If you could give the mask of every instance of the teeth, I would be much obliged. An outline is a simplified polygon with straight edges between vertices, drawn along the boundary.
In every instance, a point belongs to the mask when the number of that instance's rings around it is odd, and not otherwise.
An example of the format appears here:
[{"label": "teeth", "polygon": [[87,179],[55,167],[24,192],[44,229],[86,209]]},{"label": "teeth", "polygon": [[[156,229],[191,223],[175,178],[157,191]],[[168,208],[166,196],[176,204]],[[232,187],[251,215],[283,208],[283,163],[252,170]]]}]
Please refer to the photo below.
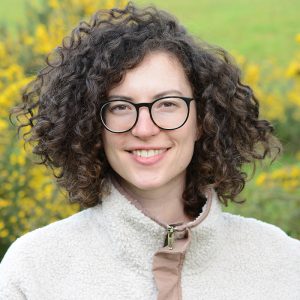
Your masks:
[{"label": "teeth", "polygon": [[159,154],[163,152],[164,152],[164,150],[160,150],[154,149],[155,150],[150,149],[152,150],[136,150],[132,151],[133,154],[141,157],[151,157]]}]

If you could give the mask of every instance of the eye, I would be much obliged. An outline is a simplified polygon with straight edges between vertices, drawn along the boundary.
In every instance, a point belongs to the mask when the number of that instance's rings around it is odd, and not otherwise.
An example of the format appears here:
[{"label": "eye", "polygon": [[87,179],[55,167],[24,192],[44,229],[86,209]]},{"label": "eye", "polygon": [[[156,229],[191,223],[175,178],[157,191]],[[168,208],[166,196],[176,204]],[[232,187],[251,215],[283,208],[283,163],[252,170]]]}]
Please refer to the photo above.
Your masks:
[{"label": "eye", "polygon": [[134,109],[133,105],[130,104],[130,103],[119,101],[115,101],[117,102],[113,102],[108,105],[107,112],[114,114],[120,114],[129,113],[133,111]]},{"label": "eye", "polygon": [[156,102],[155,105],[155,110],[164,111],[172,111],[176,110],[182,106],[184,104],[182,99],[172,98],[168,98],[166,99],[162,99]]},{"label": "eye", "polygon": [[161,104],[161,106],[166,107],[170,107],[175,106],[177,105],[173,102],[169,101],[163,101]]}]

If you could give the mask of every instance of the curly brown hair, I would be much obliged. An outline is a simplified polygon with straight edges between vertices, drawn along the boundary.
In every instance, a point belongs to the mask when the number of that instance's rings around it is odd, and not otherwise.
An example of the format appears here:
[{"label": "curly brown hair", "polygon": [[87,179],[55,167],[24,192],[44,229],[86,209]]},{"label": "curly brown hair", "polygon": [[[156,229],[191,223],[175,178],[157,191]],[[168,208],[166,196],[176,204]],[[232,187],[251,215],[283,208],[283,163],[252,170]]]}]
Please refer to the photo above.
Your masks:
[{"label": "curly brown hair", "polygon": [[109,183],[108,178],[113,172],[106,159],[101,140],[101,131],[105,130],[101,124],[99,110],[101,102],[105,101],[109,90],[122,80],[126,71],[137,66],[149,51],[165,51],[175,55],[181,63],[193,89],[194,98],[198,99],[197,104],[197,121],[202,133],[201,138],[196,142],[192,160],[187,170],[187,183],[183,196],[185,212],[188,216],[194,217],[198,215],[205,201],[204,190],[208,187],[215,188],[220,200],[227,205],[228,200],[236,201],[236,197],[244,187],[247,176],[241,167],[246,163],[252,163],[255,167],[255,160],[261,160],[268,154],[273,155],[273,149],[280,151],[280,144],[272,134],[273,128],[268,121],[259,119],[259,104],[250,87],[241,83],[240,70],[235,66],[227,53],[223,50],[209,45],[190,36],[174,17],[165,12],[152,7],[141,9],[130,3],[125,9],[101,10],[94,14],[89,23],[82,21],[46,59],[47,65],[25,89],[22,98],[22,104],[12,109],[11,114],[27,116],[27,121],[20,124],[17,130],[29,126],[30,130],[23,136],[25,142],[35,143],[33,153],[40,157],[40,163],[51,167],[59,185],[67,190],[71,202],[78,202],[84,207],[91,207],[99,203],[105,194],[109,193]]}]

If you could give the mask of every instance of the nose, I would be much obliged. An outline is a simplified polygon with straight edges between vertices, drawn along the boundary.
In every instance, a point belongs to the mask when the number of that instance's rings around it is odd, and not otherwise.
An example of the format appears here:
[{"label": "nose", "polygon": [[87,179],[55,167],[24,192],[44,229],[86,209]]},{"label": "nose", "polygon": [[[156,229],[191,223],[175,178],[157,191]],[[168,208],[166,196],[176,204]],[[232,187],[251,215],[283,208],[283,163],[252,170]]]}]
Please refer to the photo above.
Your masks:
[{"label": "nose", "polygon": [[149,109],[146,107],[140,107],[139,110],[139,114],[137,122],[131,131],[132,134],[137,137],[144,138],[150,137],[155,135],[159,133],[160,132],[160,128],[155,125],[152,120],[150,114]]}]

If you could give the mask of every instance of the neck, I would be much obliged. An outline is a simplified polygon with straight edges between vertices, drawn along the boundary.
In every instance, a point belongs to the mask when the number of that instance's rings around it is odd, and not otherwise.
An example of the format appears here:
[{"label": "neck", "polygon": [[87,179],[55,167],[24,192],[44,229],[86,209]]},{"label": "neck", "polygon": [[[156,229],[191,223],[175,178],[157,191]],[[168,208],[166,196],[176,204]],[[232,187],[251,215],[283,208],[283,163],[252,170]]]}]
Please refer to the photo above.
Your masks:
[{"label": "neck", "polygon": [[149,190],[142,190],[136,187],[125,181],[121,178],[118,178],[118,183],[125,194],[131,201],[141,209],[150,217],[157,220],[162,223],[166,224],[170,224],[185,223],[192,220],[184,213],[184,206],[182,196],[185,186],[185,181],[182,177],[172,181],[169,185],[161,188]]}]

